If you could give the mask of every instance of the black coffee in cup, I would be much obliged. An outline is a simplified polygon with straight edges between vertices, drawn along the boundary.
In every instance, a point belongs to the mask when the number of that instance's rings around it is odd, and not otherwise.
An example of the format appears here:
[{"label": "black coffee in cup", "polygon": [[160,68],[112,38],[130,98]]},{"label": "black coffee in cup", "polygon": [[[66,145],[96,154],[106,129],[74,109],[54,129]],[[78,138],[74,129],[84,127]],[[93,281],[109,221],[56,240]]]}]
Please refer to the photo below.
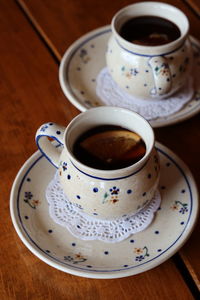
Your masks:
[{"label": "black coffee in cup", "polygon": [[146,151],[146,147],[144,142],[142,138],[136,133],[128,130],[119,126],[107,125],[102,125],[93,128],[85,132],[79,136],[75,143],[73,147],[73,154],[79,161],[88,166],[97,169],[107,170],[111,170],[123,168],[131,165],[135,163],[141,159],[145,155]]},{"label": "black coffee in cup", "polygon": [[137,44],[145,46],[156,46],[166,44],[172,42],[180,37],[181,33],[177,25],[170,21],[164,18],[153,16],[141,16],[139,17],[131,18],[123,24],[119,32],[122,37],[128,41]]}]

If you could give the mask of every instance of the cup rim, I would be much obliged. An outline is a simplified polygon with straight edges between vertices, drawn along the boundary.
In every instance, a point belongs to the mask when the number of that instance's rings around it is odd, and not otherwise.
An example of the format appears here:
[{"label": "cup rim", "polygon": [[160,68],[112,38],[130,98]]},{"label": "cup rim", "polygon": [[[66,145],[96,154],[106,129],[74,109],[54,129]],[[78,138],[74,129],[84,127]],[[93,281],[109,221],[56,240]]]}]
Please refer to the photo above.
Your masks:
[{"label": "cup rim", "polygon": [[[92,108],[86,111],[81,113],[74,118],[68,125],[65,130],[63,140],[63,144],[71,161],[77,169],[82,170],[88,175],[90,174],[97,173],[100,177],[106,174],[107,175],[116,177],[117,175],[115,174],[127,173],[125,174],[131,173],[132,169],[138,170],[142,169],[148,160],[151,153],[154,147],[155,143],[155,136],[154,131],[150,124],[147,120],[137,113],[128,109],[118,107],[108,106],[100,106],[102,107],[98,107]],[[113,111],[113,109],[126,113],[132,114],[135,117],[139,119],[147,126],[149,130],[149,134],[151,135],[151,142],[149,145],[148,149],[146,149],[146,152],[144,156],[137,162],[127,167],[118,169],[107,170],[95,168],[86,165],[79,161],[74,155],[71,149],[70,148],[69,143],[67,140],[67,135],[72,126],[74,126],[77,121],[84,115],[91,114],[89,113],[95,112],[95,110],[101,111],[108,110]],[[146,144],[144,137],[142,137],[145,143]]]},{"label": "cup rim", "polygon": [[[131,48],[133,47],[139,51],[141,51],[144,55],[152,52],[155,51],[155,54],[159,49],[159,52],[165,52],[166,48],[166,47],[170,47],[170,49],[177,49],[182,45],[186,38],[189,32],[189,21],[187,17],[183,12],[183,11],[178,8],[177,7],[163,2],[152,1],[147,1],[143,2],[140,2],[128,5],[119,10],[113,17],[111,23],[111,28],[120,46],[126,50]],[[180,37],[173,41],[162,45],[153,46],[149,46],[136,44],[133,43],[128,41],[122,37],[121,36],[116,28],[116,24],[117,20],[121,17],[124,12],[129,10],[129,9],[134,7],[145,6],[143,5],[148,6],[159,5],[169,9],[172,9],[177,13],[182,16],[183,19],[185,19],[186,30],[182,32],[180,28],[177,24],[176,20],[172,21],[177,25],[179,29],[181,34]],[[147,14],[153,16],[158,16],[158,14],[154,13],[156,14]],[[169,20],[171,21],[166,15],[165,19]]]}]

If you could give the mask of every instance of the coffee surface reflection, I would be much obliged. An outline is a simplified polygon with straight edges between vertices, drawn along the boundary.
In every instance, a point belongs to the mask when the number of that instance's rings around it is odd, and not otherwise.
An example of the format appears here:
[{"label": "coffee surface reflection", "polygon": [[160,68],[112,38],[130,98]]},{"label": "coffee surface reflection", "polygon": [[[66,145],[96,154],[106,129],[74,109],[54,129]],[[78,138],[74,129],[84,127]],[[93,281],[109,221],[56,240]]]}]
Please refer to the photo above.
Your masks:
[{"label": "coffee surface reflection", "polygon": [[156,46],[168,43],[173,41],[180,37],[181,33],[177,25],[170,21],[164,18],[153,16],[141,16],[139,17],[131,18],[122,25],[120,32],[120,34],[123,38],[132,43],[147,46]]},{"label": "coffee surface reflection", "polygon": [[109,170],[124,168],[133,164],[140,160],[144,156],[146,152],[146,147],[144,142],[140,136],[136,133],[128,130],[124,128],[118,126],[106,125],[102,125],[93,128],[87,131],[78,137],[73,147],[73,154],[79,161],[88,166],[96,169]]}]

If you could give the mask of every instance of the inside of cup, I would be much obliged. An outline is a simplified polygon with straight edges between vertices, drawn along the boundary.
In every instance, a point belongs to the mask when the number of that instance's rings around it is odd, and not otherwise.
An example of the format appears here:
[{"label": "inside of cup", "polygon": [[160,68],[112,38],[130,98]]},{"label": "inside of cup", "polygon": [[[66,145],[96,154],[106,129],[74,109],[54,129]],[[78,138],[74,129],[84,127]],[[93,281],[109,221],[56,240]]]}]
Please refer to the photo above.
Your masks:
[{"label": "inside of cup", "polygon": [[188,31],[189,27],[189,23],[187,18],[183,12],[174,6],[159,2],[140,2],[142,3],[138,3],[131,5],[130,5],[120,10],[114,17],[112,22],[113,26],[119,35],[122,25],[129,19],[141,16],[155,16],[163,18],[168,20],[176,24],[180,30],[181,36],[184,36]]},{"label": "inside of cup", "polygon": [[66,132],[65,140],[66,146],[68,150],[73,157],[73,146],[78,137],[83,133],[84,133],[90,129],[102,125],[110,125],[119,126],[134,132],[140,135],[144,142],[146,146],[146,152],[145,157],[150,152],[154,144],[154,134],[153,130],[148,122],[142,117],[136,113],[132,112],[128,110],[119,108],[111,107],[97,107],[99,108],[94,108],[82,113],[75,118],[69,125]]}]

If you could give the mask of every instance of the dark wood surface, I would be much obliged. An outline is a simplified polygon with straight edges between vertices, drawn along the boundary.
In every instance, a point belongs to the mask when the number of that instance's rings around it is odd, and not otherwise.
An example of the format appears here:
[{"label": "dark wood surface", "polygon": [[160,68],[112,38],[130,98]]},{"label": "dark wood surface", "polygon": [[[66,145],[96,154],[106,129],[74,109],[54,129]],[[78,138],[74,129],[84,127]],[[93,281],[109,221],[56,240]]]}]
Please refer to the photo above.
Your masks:
[{"label": "dark wood surface", "polygon": [[[108,299],[112,298],[121,299],[194,299],[199,286],[200,276],[199,241],[200,227],[199,222],[189,240],[175,256],[157,267],[147,272],[126,278],[107,280],[88,279],[70,275],[54,269],[38,259],[25,247],[17,235],[12,225],[9,210],[9,198],[11,186],[16,175],[21,166],[37,148],[34,141],[35,130],[43,123],[50,120],[64,125],[80,112],[64,97],[60,88],[58,78],[58,68],[61,57],[70,44],[85,33],[98,27],[109,24],[114,13],[122,7],[135,1],[121,0],[110,1],[100,0],[93,1],[89,0],[30,0],[24,1],[0,0],[0,75],[0,106],[1,116],[0,120],[1,138],[0,164],[1,176],[0,194],[1,208],[1,219],[0,234],[1,238],[0,257],[0,299],[39,299]],[[179,124],[155,130],[157,140],[169,147],[181,157],[189,167],[194,175],[198,186],[200,189],[200,117],[197,115],[191,119]],[[172,1],[166,1],[182,9],[187,15],[191,24],[191,34],[200,39],[199,29],[200,20],[194,10],[200,7],[199,1]]]},{"label": "dark wood surface", "polygon": [[185,0],[186,4],[188,4],[188,6],[197,17],[200,18],[200,5],[199,0]]}]

